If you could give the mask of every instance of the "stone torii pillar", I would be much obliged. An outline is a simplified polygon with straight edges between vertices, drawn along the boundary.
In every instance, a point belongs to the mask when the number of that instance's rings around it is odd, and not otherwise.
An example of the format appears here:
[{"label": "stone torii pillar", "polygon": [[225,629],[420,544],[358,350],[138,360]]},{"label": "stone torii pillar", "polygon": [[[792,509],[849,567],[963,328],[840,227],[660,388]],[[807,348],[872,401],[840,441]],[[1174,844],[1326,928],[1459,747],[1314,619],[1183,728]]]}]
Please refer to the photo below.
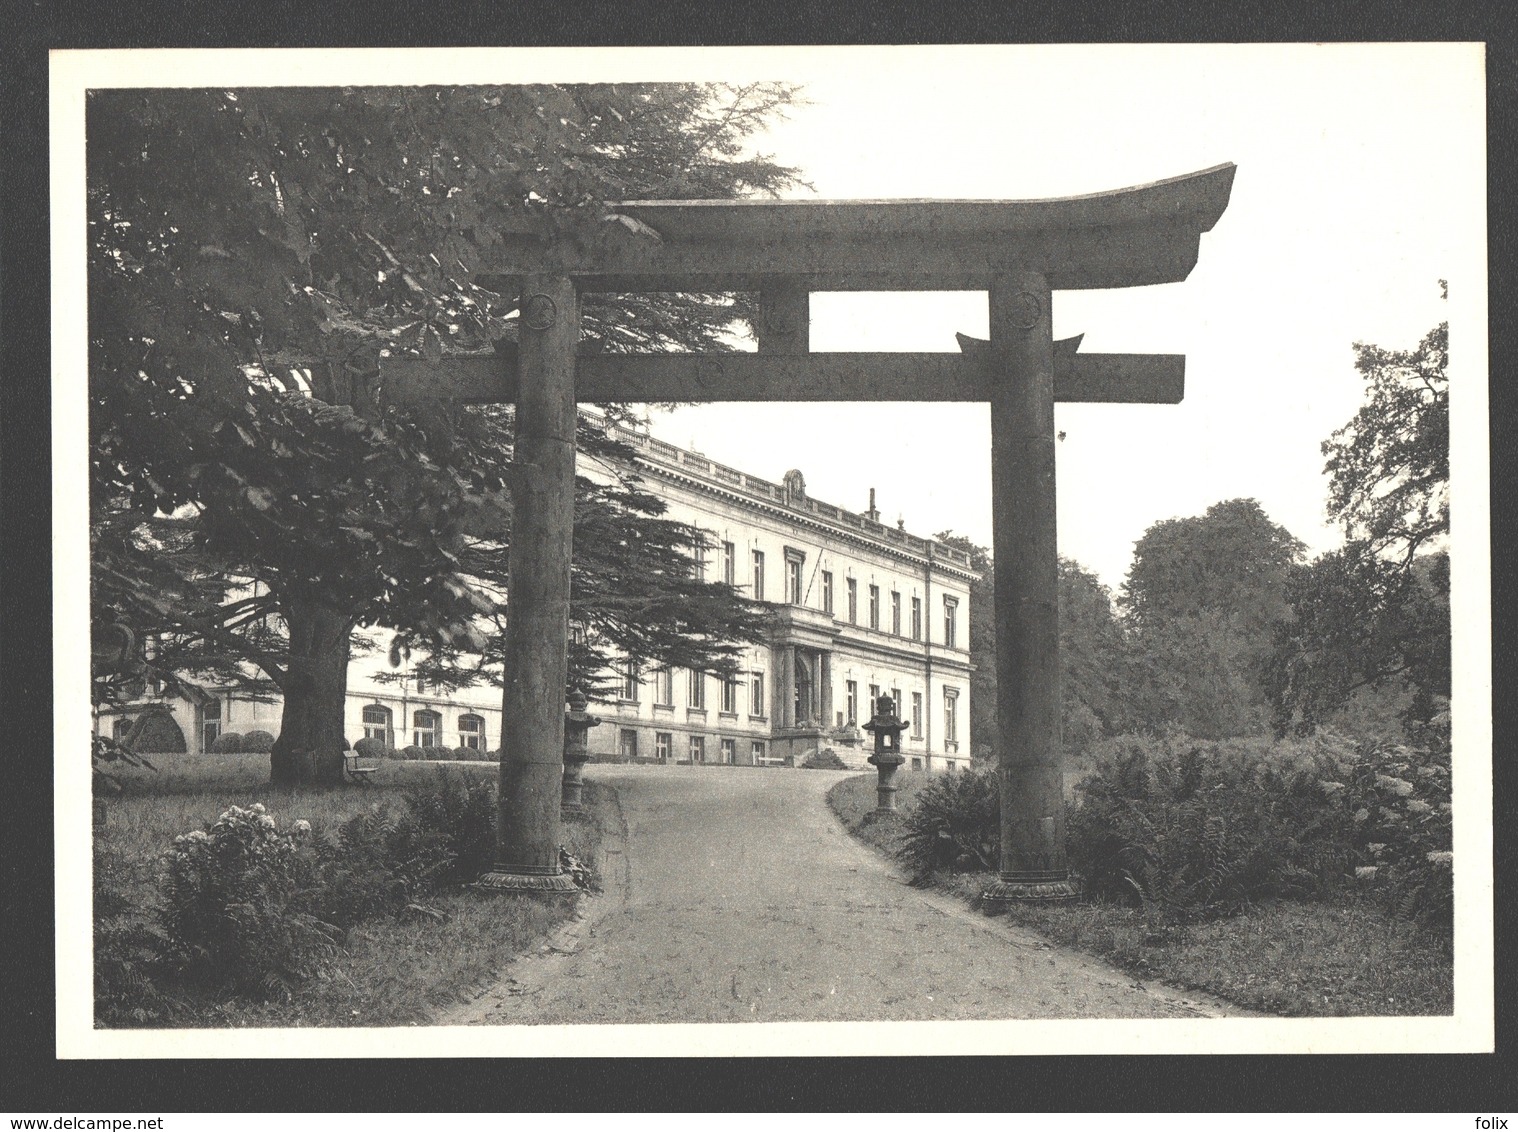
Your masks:
[{"label": "stone torii pillar", "polygon": [[[393,359],[384,366],[385,395],[393,401],[444,398],[469,402],[518,402],[516,526],[511,552],[499,854],[487,888],[568,890],[557,863],[573,482],[575,402],[828,401],[974,401],[991,403],[1001,794],[1001,877],[986,895],[990,903],[1072,895],[1064,848],[1058,648],[1053,402],[1178,403],[1184,387],[1184,358],[1177,355],[1079,355],[1079,339],[1052,342],[1051,291],[1149,285],[1184,281],[1197,261],[1201,238],[1226,210],[1235,169],[1227,164],[1170,180],[1088,196],[1025,201],[649,201],[606,204],[601,230],[560,241],[530,218],[501,236],[501,261],[482,278],[493,290],[521,295],[521,346],[488,358]],[[575,355],[579,293],[639,291],[750,292],[760,295],[757,353]],[[990,296],[990,343],[959,337],[964,354],[810,353],[807,330],[808,297],[812,291],[979,290]],[[785,686],[773,710],[778,721],[792,694]]]}]

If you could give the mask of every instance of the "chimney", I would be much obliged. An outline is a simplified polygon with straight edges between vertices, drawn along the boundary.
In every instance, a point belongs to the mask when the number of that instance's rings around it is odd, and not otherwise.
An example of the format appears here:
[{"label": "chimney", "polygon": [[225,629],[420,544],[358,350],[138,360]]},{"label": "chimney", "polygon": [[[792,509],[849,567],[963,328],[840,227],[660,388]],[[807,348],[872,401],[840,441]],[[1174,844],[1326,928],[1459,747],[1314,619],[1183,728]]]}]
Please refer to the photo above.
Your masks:
[{"label": "chimney", "polygon": [[876,495],[874,487],[869,489],[869,507],[864,516],[872,522],[878,523],[880,514],[876,506]]}]

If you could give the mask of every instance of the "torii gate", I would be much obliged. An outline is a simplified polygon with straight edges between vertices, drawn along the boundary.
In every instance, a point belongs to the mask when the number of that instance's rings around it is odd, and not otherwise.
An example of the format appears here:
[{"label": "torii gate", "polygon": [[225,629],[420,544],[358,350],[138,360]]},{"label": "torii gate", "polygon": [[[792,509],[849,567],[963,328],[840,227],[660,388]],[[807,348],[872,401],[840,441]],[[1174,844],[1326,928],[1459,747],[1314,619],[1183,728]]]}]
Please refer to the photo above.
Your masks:
[{"label": "torii gate", "polygon": [[[1001,828],[999,879],[985,895],[990,903],[1073,896],[1065,850],[1058,647],[1054,401],[1178,404],[1184,392],[1184,355],[1079,355],[1079,338],[1053,342],[1050,290],[1130,287],[1184,281],[1197,261],[1201,233],[1211,230],[1228,204],[1235,168],[1231,162],[1182,177],[1093,195],[1028,201],[651,201],[612,204],[597,238],[572,240],[523,229],[503,234],[501,259],[486,275],[505,278],[520,297],[520,342],[515,354],[384,364],[389,395],[517,403],[515,522],[510,554],[498,854],[481,886],[513,890],[570,890],[558,862],[577,402],[791,401],[989,401],[991,413]],[[760,299],[758,353],[577,356],[580,293],[640,291],[758,292]],[[990,342],[958,337],[963,353],[809,353],[809,292],[985,290],[989,296]]]}]

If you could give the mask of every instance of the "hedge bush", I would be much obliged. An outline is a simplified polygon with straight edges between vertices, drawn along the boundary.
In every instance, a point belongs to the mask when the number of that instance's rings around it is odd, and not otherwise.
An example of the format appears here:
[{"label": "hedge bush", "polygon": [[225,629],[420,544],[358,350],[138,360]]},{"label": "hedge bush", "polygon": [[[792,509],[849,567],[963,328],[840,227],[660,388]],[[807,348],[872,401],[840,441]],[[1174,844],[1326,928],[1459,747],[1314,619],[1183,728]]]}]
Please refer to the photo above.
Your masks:
[{"label": "hedge bush", "polygon": [[242,753],[271,753],[276,737],[266,730],[256,729],[243,734],[240,749]]},{"label": "hedge bush", "polygon": [[352,748],[359,756],[372,759],[377,759],[389,757],[396,757],[394,751],[386,746],[384,742],[376,738],[366,737],[358,740],[354,743]]},{"label": "hedge bush", "polygon": [[243,750],[241,734],[234,732],[223,732],[211,743],[210,752],[217,754],[226,754],[239,753]]},{"label": "hedge bush", "polygon": [[419,746],[409,745],[400,749],[399,757],[404,760],[415,761],[425,760],[426,756],[425,750]]},{"label": "hedge bush", "polygon": [[832,748],[823,748],[808,755],[802,764],[802,769],[819,769],[844,770],[848,768]]},{"label": "hedge bush", "polygon": [[168,710],[161,707],[152,707],[133,723],[122,743],[133,752],[147,754],[186,753],[188,748],[183,732]]}]

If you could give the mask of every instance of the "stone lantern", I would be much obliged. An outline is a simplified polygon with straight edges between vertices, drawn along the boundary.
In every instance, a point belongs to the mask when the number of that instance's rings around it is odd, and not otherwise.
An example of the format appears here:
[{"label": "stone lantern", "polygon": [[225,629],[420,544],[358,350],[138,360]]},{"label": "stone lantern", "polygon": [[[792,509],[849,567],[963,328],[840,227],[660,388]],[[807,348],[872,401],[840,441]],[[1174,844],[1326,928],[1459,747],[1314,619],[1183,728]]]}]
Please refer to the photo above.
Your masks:
[{"label": "stone lantern", "polygon": [[873,717],[863,725],[863,730],[872,733],[874,741],[874,751],[866,760],[878,768],[877,799],[876,813],[894,813],[896,809],[895,797],[897,789],[894,780],[897,769],[906,761],[900,752],[900,734],[910,725],[897,717],[894,699],[888,695],[882,695],[875,700]]},{"label": "stone lantern", "polygon": [[600,724],[599,719],[585,711],[589,700],[578,686],[567,696],[570,710],[565,713],[565,728],[561,806],[561,814],[582,814],[583,767],[591,758],[588,750],[588,730]]}]

